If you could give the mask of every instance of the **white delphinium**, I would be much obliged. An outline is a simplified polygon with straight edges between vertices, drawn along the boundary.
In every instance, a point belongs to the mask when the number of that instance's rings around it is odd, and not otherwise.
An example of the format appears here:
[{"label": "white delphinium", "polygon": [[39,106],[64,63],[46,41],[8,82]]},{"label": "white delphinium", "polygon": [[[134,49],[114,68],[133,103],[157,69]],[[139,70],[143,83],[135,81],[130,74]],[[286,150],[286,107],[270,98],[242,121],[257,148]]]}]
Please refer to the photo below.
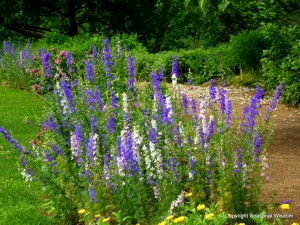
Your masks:
[{"label": "white delphinium", "polygon": [[137,127],[138,126],[134,126],[132,136],[132,148],[133,154],[138,163],[140,163],[141,159],[141,157],[139,151],[139,147],[143,140],[143,139],[139,134]]}]

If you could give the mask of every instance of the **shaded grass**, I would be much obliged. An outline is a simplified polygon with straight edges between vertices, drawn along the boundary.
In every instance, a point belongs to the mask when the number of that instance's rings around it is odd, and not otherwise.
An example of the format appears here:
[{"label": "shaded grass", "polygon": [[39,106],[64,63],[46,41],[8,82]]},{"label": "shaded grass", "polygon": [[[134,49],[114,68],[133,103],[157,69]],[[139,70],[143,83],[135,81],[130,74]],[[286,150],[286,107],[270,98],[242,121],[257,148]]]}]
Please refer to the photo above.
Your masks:
[{"label": "shaded grass", "polygon": [[[41,224],[58,224],[58,221],[54,221],[46,215],[42,208],[43,204],[43,194],[41,188],[35,183],[30,182],[25,182],[21,175],[19,155],[16,150],[12,148],[0,134],[0,224],[3,225],[7,224],[12,225],[26,224],[30,225]],[[39,129],[37,125],[38,118],[41,118],[43,112],[44,102],[36,96],[34,94],[19,90],[4,87],[0,87],[0,126],[2,127],[20,144],[27,148],[31,147],[29,141],[35,138]]]}]

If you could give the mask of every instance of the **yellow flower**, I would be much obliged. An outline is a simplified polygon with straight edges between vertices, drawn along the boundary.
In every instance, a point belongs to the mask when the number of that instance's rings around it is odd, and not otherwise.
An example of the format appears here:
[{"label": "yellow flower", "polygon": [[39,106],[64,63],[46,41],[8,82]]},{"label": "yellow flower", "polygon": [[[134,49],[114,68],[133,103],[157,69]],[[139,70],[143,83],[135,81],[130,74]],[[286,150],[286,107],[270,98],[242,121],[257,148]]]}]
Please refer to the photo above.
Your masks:
[{"label": "yellow flower", "polygon": [[98,218],[102,216],[99,214],[94,215],[95,218]]},{"label": "yellow flower", "polygon": [[282,210],[289,210],[290,208],[289,204],[281,204],[280,207]]},{"label": "yellow flower", "polygon": [[206,208],[205,204],[200,204],[197,206],[197,210],[201,210]]},{"label": "yellow flower", "polygon": [[298,225],[300,224],[295,222],[290,225]]},{"label": "yellow flower", "polygon": [[166,220],[171,220],[175,217],[172,215],[171,215],[167,217]]},{"label": "yellow flower", "polygon": [[86,210],[85,209],[81,209],[77,211],[79,212],[77,213],[82,214],[86,212]]},{"label": "yellow flower", "polygon": [[163,221],[158,224],[159,225],[166,225],[168,223],[165,221]]},{"label": "yellow flower", "polygon": [[110,217],[104,219],[102,219],[102,222],[106,222],[110,221]]},{"label": "yellow flower", "polygon": [[186,192],[185,197],[189,197],[193,195],[193,193],[191,192],[188,193],[187,194]]},{"label": "yellow flower", "polygon": [[209,220],[214,219],[211,217],[214,217],[214,213],[210,213],[205,215],[205,219],[211,219]]},{"label": "yellow flower", "polygon": [[184,216],[183,216],[181,216],[176,218],[171,222],[178,223],[182,222],[185,218]]},{"label": "yellow flower", "polygon": [[245,223],[240,223],[237,225],[245,225]]},{"label": "yellow flower", "polygon": [[220,207],[219,212],[223,212],[223,209],[221,208]]}]

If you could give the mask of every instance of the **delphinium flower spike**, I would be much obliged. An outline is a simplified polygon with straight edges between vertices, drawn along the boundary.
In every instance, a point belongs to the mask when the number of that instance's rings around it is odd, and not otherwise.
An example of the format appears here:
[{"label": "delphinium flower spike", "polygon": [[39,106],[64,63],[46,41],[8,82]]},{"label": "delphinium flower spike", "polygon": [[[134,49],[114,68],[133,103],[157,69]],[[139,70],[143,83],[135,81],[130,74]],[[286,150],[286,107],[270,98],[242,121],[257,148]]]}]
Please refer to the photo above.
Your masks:
[{"label": "delphinium flower spike", "polygon": [[91,64],[90,63],[88,60],[85,60],[86,70],[86,79],[90,82],[92,82],[93,73]]},{"label": "delphinium flower spike", "polygon": [[49,77],[51,76],[50,71],[51,73],[51,69],[49,61],[50,54],[47,52],[45,52],[42,57],[42,69],[45,77]]},{"label": "delphinium flower spike", "polygon": [[283,84],[284,83],[280,82],[279,86],[278,86],[274,95],[271,101],[268,106],[266,114],[264,117],[264,120],[268,120],[269,116],[270,113],[275,109],[279,98],[282,91],[283,85]]}]

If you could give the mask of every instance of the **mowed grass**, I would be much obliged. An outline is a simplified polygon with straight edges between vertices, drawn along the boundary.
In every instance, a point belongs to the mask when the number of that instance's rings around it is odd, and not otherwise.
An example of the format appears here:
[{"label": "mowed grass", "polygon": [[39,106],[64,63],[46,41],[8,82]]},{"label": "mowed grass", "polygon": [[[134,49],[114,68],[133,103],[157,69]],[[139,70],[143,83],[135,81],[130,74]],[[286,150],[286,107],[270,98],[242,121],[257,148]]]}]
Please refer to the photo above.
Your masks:
[{"label": "mowed grass", "polygon": [[[17,151],[0,135],[0,225],[18,225],[53,224],[59,224],[58,221],[49,218],[43,209],[43,194],[41,188],[34,182],[25,182],[21,175],[20,166],[20,157]],[[27,147],[30,148],[30,140],[35,138],[39,128],[37,125],[38,121],[38,118],[41,118],[45,104],[40,98],[31,93],[4,87],[0,87],[0,126],[7,131],[12,138],[18,141],[18,143]]]}]

